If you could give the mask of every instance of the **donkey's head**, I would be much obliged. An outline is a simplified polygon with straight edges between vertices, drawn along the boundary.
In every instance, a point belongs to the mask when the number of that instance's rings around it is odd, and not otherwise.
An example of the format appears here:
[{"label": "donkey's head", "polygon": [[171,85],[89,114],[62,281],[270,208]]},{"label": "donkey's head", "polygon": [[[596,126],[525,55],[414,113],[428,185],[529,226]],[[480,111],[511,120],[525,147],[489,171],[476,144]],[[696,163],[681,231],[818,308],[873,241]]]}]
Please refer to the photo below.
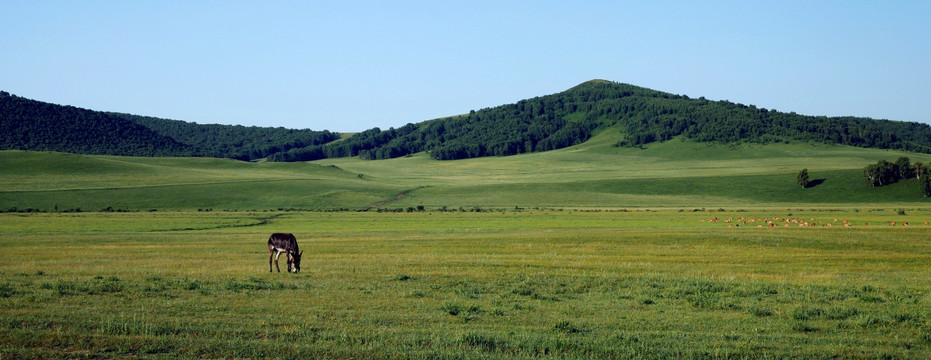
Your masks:
[{"label": "donkey's head", "polygon": [[[301,257],[303,253],[303,251],[299,252],[301,253],[297,253],[291,254],[289,264],[289,271],[296,273],[300,272],[300,267]],[[292,267],[293,264],[293,269]]]}]

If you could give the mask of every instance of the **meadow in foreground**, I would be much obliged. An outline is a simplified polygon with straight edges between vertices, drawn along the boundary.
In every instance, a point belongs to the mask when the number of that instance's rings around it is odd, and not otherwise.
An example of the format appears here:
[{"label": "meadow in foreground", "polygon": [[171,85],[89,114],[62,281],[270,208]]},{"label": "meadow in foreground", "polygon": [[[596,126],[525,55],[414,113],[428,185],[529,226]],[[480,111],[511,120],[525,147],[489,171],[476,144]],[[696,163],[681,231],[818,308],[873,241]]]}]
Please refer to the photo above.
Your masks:
[{"label": "meadow in foreground", "polygon": [[[928,358],[931,354],[931,227],[924,225],[931,213],[921,209],[802,210],[769,208],[738,211],[548,211],[365,213],[166,212],[146,213],[0,214],[0,358],[101,358],[134,356],[155,358],[224,357],[247,358],[745,358]],[[269,273],[265,239],[275,231],[295,232],[305,253],[301,274]],[[815,218],[823,224],[838,218],[857,225],[852,227],[729,227],[706,219],[776,217]],[[889,226],[889,221],[910,222],[910,227]]]}]

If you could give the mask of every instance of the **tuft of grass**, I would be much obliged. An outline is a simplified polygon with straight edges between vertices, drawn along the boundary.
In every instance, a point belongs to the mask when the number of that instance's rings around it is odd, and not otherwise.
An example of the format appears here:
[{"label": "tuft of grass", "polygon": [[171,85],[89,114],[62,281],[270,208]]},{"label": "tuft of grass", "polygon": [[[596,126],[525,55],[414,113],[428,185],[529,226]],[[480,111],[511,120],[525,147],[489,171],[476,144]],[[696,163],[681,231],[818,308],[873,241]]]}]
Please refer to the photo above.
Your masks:
[{"label": "tuft of grass", "polygon": [[87,281],[67,280],[62,279],[53,283],[45,282],[40,285],[40,289],[50,289],[55,291],[59,296],[84,295],[97,295],[123,292],[124,286],[117,277],[111,276],[105,279],[101,276],[96,276],[92,279]]},{"label": "tuft of grass", "polygon": [[860,327],[869,329],[872,328],[878,328],[884,326],[887,322],[875,314],[862,314],[856,317],[856,322]]},{"label": "tuft of grass", "polygon": [[474,305],[464,306],[457,303],[447,303],[440,308],[444,313],[458,318],[465,322],[470,322],[476,320],[478,316],[486,312],[482,309],[480,305],[472,304]]},{"label": "tuft of grass", "polygon": [[460,343],[469,347],[473,347],[488,352],[500,351],[508,348],[508,345],[506,341],[500,340],[492,336],[472,332],[462,335],[459,341]]},{"label": "tuft of grass", "polygon": [[820,330],[819,329],[807,323],[803,322],[798,322],[793,325],[792,329],[797,332],[808,333],[816,332]]},{"label": "tuft of grass", "polygon": [[234,278],[227,281],[225,285],[225,289],[230,291],[237,292],[252,290],[295,290],[299,288],[293,284],[286,284],[280,281],[269,281],[250,276],[248,279],[238,279]]},{"label": "tuft of grass", "polygon": [[462,306],[458,304],[451,303],[447,303],[441,307],[441,310],[446,313],[453,316],[457,316],[464,311]]},{"label": "tuft of grass", "polygon": [[561,333],[572,334],[576,334],[588,332],[588,331],[571,323],[570,321],[566,320],[562,320],[553,325],[553,330]]},{"label": "tuft of grass", "polygon": [[834,320],[845,320],[856,316],[860,314],[860,312],[858,309],[849,307],[831,307],[825,311],[823,315],[825,319]]},{"label": "tuft of grass", "polygon": [[793,310],[790,315],[795,320],[811,320],[819,318],[824,314],[824,310],[819,308],[815,308],[801,307]]},{"label": "tuft of grass", "polygon": [[7,298],[14,296],[17,292],[17,291],[12,283],[7,282],[5,283],[0,283],[0,297]]},{"label": "tuft of grass", "polygon": [[187,280],[183,281],[183,283],[182,287],[186,290],[200,290],[204,288],[204,284],[199,280],[195,279],[196,280]]},{"label": "tuft of grass", "polygon": [[918,339],[927,344],[931,344],[931,325],[926,325],[922,327],[921,327],[919,331]]},{"label": "tuft of grass", "polygon": [[773,310],[770,309],[765,307],[755,306],[750,308],[748,312],[753,315],[759,317],[768,317],[773,315]]}]

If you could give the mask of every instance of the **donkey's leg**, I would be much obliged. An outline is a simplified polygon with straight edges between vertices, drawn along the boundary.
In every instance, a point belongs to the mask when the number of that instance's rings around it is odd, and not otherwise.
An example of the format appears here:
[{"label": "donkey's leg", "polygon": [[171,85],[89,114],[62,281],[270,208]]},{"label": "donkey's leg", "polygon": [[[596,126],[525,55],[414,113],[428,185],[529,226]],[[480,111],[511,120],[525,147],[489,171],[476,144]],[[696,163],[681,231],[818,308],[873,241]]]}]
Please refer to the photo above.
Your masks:
[{"label": "donkey's leg", "polygon": [[279,257],[281,253],[279,252],[277,252],[274,257],[274,262],[276,270],[277,268],[278,273],[280,273],[280,269],[278,261]]},{"label": "donkey's leg", "polygon": [[269,265],[269,271],[272,272],[273,272],[272,268],[272,264],[274,255],[274,251],[272,250],[270,250]]}]

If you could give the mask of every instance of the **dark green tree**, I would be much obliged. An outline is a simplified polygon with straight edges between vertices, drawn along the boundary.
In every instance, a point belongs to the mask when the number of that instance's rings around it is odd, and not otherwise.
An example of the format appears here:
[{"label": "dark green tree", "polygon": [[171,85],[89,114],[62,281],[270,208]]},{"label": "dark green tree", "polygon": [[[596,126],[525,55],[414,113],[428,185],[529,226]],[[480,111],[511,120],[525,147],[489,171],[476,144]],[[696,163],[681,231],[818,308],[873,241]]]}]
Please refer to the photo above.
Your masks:
[{"label": "dark green tree", "polygon": [[807,168],[805,168],[800,171],[797,175],[796,180],[797,184],[804,188],[807,188],[810,182],[809,176]]},{"label": "dark green tree", "polygon": [[897,179],[906,179],[911,177],[913,169],[908,157],[899,157],[894,163],[897,173]]},{"label": "dark green tree", "polygon": [[898,175],[894,164],[885,160],[881,160],[874,164],[868,165],[864,170],[864,175],[871,186],[875,187],[887,185],[895,182],[895,177]]}]

